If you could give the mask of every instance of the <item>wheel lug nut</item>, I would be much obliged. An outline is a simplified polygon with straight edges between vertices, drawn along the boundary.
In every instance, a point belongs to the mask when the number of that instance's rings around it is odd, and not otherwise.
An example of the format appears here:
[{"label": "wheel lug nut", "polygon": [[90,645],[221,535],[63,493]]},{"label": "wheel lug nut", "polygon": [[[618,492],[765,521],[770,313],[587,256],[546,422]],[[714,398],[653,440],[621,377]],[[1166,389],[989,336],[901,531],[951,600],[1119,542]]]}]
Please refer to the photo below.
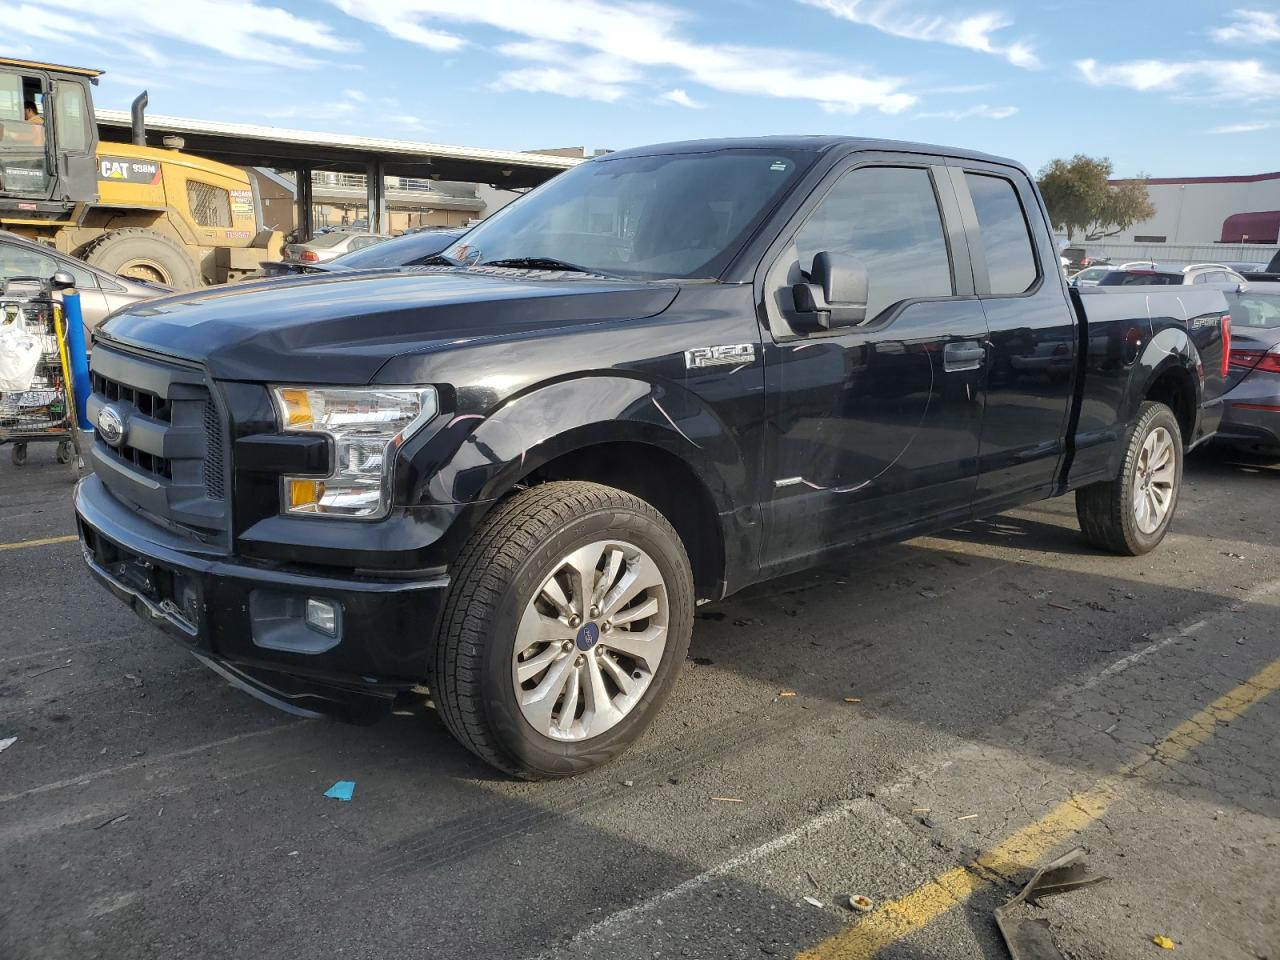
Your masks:
[{"label": "wheel lug nut", "polygon": [[602,632],[607,633],[611,632],[613,626],[610,621],[605,621],[601,626]]},{"label": "wheel lug nut", "polygon": [[570,627],[576,627],[580,626],[581,622],[581,618],[575,614],[570,616],[568,622]]},{"label": "wheel lug nut", "polygon": [[597,606],[592,606],[589,612],[589,616],[594,619],[599,616],[599,610]]},{"label": "wheel lug nut", "polygon": [[575,666],[580,666],[585,662],[586,656],[580,655],[575,658]]},{"label": "wheel lug nut", "polygon": [[571,640],[565,640],[562,644],[562,650],[565,652],[569,652],[573,650],[574,646],[574,642]]}]

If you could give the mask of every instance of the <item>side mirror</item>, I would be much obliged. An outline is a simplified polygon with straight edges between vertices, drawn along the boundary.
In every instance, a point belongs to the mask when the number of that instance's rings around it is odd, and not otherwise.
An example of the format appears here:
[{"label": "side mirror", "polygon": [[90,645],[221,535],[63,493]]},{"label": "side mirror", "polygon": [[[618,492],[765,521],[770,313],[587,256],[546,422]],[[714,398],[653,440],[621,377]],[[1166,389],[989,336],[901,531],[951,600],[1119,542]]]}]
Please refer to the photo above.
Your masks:
[{"label": "side mirror", "polygon": [[815,255],[808,283],[798,283],[793,286],[793,297],[796,310],[802,323],[813,329],[833,329],[861,324],[867,319],[868,281],[866,269],[852,256],[824,251]]},{"label": "side mirror", "polygon": [[73,276],[70,272],[63,270],[58,270],[52,277],[50,282],[52,287],[59,290],[68,289],[75,287],[75,280]]}]

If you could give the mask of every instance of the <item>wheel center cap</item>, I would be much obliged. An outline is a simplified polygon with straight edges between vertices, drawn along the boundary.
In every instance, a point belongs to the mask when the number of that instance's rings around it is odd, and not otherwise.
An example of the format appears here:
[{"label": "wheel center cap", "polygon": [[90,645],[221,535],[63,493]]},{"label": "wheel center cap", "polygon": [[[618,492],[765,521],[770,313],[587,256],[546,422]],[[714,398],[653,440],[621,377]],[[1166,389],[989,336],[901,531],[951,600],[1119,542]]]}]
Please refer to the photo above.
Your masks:
[{"label": "wheel center cap", "polygon": [[578,648],[583,651],[587,651],[594,647],[599,640],[601,634],[599,626],[593,622],[587,622],[579,630],[576,637],[576,644]]}]

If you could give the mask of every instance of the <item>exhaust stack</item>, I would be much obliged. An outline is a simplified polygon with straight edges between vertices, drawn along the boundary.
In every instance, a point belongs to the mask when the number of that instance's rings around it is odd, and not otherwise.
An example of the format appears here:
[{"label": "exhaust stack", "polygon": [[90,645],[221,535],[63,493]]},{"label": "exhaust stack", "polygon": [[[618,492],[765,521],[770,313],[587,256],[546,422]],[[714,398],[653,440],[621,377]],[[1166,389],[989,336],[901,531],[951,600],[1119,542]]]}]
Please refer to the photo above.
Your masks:
[{"label": "exhaust stack", "polygon": [[132,144],[139,146],[146,146],[145,111],[149,101],[148,94],[145,90],[132,101],[131,110]]}]

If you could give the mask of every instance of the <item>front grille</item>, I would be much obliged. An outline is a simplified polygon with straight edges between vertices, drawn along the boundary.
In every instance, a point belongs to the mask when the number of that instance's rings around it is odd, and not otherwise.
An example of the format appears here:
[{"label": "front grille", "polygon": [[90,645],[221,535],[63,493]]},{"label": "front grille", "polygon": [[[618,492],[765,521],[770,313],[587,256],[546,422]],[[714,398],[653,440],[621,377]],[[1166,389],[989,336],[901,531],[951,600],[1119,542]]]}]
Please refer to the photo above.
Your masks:
[{"label": "front grille", "polygon": [[109,401],[123,401],[133,404],[142,415],[166,422],[170,422],[171,411],[168,401],[153,393],[116,382],[95,371],[91,376],[93,392],[101,394]]},{"label": "front grille", "polygon": [[[92,391],[111,403],[132,405],[141,415],[166,423],[170,422],[172,410],[169,402],[153,393],[128,386],[95,372],[91,374]],[[126,442],[114,448],[103,445],[105,453],[152,476],[173,479],[170,464],[166,457],[146,452]]]},{"label": "front grille", "polygon": [[206,454],[203,464],[203,479],[209,498],[222,502],[225,498],[225,467],[223,453],[224,446],[221,420],[216,405],[211,400],[205,403],[203,421],[206,439]]},{"label": "front grille", "polygon": [[219,533],[224,540],[230,527],[226,501],[228,460],[225,431],[217,399],[199,368],[176,361],[136,354],[100,342],[94,350],[88,417],[96,425],[107,407],[124,424],[123,435],[109,444],[101,431],[95,431],[93,459],[101,480],[113,494],[169,525],[190,530],[203,539]]}]

